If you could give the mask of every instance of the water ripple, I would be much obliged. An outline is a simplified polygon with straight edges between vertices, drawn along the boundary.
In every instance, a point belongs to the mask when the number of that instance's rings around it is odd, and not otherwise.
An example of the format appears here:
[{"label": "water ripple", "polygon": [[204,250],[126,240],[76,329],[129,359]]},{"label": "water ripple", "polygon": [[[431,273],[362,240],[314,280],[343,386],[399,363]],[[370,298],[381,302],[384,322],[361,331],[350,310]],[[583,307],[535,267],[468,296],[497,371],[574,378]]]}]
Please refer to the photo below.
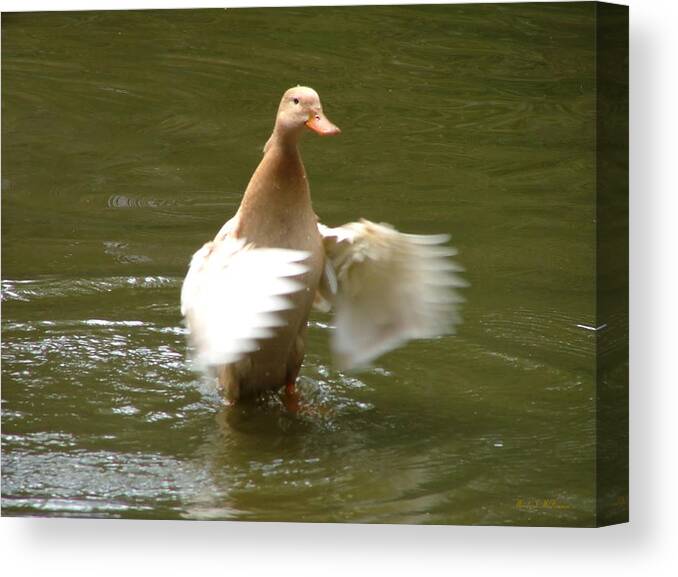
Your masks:
[{"label": "water ripple", "polygon": [[107,277],[95,279],[68,279],[2,280],[2,301],[9,301],[13,300],[26,302],[36,299],[81,296],[123,289],[149,289],[180,286],[182,279],[177,277],[151,276],[123,276],[121,277]]}]

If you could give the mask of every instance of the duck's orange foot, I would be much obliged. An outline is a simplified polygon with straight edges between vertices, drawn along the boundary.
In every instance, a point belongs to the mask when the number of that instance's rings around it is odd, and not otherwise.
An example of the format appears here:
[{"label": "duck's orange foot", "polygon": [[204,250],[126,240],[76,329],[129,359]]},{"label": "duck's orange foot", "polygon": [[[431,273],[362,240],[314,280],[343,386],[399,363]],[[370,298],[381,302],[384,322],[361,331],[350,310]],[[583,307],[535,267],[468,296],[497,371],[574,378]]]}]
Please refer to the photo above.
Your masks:
[{"label": "duck's orange foot", "polygon": [[285,390],[282,399],[283,403],[289,412],[298,413],[300,409],[300,397],[296,389],[294,381],[285,385]]}]

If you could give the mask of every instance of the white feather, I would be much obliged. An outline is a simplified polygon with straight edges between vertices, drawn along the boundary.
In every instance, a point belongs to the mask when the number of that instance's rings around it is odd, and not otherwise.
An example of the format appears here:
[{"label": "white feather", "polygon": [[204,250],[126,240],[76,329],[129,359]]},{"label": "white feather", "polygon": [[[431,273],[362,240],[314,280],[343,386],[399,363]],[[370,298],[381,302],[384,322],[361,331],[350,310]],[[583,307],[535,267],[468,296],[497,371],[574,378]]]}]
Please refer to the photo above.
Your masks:
[{"label": "white feather", "polygon": [[284,326],[285,321],[279,312],[293,308],[287,296],[302,289],[303,285],[293,278],[308,271],[308,267],[301,262],[309,256],[306,252],[282,249],[255,248],[242,241],[226,237],[222,240],[208,243],[194,254],[182,288],[181,310],[187,321],[196,365],[203,368],[235,363],[248,353],[258,349],[260,340],[273,336],[276,327]]},{"label": "white feather", "polygon": [[449,240],[449,235],[417,235],[400,233],[388,225],[363,220],[336,228],[318,225],[324,240],[326,253],[336,272],[338,287],[333,295],[327,290],[321,294],[324,299],[333,301],[336,328],[332,338],[332,346],[338,365],[343,368],[357,368],[365,366],[382,354],[399,346],[411,339],[435,337],[452,332],[460,320],[456,306],[462,300],[455,289],[466,285],[457,274],[461,269],[448,259],[457,251],[441,245]]}]

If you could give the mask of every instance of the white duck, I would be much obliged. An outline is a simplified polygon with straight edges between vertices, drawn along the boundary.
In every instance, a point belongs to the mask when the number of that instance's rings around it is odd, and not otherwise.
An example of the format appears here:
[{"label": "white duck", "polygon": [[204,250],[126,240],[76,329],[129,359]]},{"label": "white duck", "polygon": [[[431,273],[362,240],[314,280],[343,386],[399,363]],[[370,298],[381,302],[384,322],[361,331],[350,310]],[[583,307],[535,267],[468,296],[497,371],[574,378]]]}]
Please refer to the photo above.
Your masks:
[{"label": "white duck", "polygon": [[229,402],[285,386],[291,396],[303,360],[307,322],[312,305],[326,311],[335,310],[335,326],[331,344],[339,367],[346,369],[364,367],[380,355],[414,338],[428,338],[451,332],[458,321],[456,288],[464,284],[455,273],[459,270],[449,259],[455,250],[440,246],[448,240],[448,235],[423,236],[400,233],[389,226],[363,220],[332,229],[319,224],[312,207],[307,178],[297,144],[306,128],[322,135],[337,135],[341,131],[324,116],[318,94],[311,88],[298,86],[285,91],[279,107],[273,132],[264,149],[264,155],[248,185],[237,213],[223,226],[214,239],[195,253],[181,291],[181,310],[186,319],[196,364],[215,377]]}]

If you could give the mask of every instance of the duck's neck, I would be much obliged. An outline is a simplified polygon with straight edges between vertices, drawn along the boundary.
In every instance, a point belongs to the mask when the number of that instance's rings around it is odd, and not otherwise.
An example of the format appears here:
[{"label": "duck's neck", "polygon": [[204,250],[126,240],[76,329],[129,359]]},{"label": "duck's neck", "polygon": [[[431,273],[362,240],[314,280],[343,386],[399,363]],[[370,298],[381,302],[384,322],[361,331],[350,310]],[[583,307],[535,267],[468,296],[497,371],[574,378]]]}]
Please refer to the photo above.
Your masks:
[{"label": "duck's neck", "polygon": [[312,210],[309,189],[305,171],[298,147],[298,135],[288,135],[276,129],[264,148],[264,156],[254,173],[244,194],[239,211],[240,222],[252,233],[255,226],[266,226],[269,222],[298,218]]}]

